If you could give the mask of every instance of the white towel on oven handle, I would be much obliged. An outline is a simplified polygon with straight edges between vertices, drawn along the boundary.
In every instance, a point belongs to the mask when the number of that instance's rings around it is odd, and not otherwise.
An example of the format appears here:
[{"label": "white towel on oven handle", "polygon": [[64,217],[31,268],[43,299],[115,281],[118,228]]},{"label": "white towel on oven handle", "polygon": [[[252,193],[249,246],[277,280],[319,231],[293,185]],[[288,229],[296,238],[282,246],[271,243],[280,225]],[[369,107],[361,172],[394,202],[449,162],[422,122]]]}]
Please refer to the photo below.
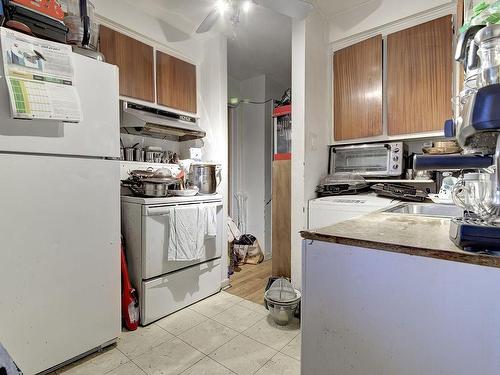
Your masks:
[{"label": "white towel on oven handle", "polygon": [[205,206],[204,206],[206,213],[205,211],[206,219],[206,236],[211,237],[215,237],[217,234],[217,206],[215,205],[207,205]]},{"label": "white towel on oven handle", "polygon": [[169,223],[170,224],[168,249],[167,250],[168,260],[175,261],[189,261],[201,259],[205,253],[205,247],[204,243],[206,230],[206,213],[202,206],[178,206],[173,209],[170,216]]}]

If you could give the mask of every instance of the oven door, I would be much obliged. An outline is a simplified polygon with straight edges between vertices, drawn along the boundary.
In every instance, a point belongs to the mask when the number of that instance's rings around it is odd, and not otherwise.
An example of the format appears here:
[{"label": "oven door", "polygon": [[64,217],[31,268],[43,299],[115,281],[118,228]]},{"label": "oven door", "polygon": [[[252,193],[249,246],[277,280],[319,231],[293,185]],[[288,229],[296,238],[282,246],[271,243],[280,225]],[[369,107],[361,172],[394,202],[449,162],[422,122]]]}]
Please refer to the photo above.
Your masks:
[{"label": "oven door", "polygon": [[375,144],[373,145],[368,145],[345,147],[331,147],[330,150],[329,174],[345,172],[355,173],[364,176],[397,176],[401,175],[401,171],[400,167],[392,168],[391,151],[391,146],[388,144]]},{"label": "oven door", "polygon": [[192,261],[174,261],[168,260],[168,250],[170,227],[170,215],[174,213],[175,205],[161,206],[146,206],[143,208],[142,225],[142,271],[143,279],[148,279],[162,275],[213,259],[221,257],[222,245],[223,214],[221,202],[203,203],[204,206],[217,206],[217,235],[214,237],[205,237],[205,252],[202,258]]}]

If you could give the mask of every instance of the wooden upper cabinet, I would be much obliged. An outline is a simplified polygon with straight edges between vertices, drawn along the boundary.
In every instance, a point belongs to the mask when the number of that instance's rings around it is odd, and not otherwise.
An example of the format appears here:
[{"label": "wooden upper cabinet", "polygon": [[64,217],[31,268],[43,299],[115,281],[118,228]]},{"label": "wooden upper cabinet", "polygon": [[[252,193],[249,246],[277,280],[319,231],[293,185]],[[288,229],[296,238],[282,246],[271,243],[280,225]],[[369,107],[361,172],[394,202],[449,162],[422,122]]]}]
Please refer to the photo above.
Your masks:
[{"label": "wooden upper cabinet", "polygon": [[119,79],[120,95],[151,102],[155,102],[154,91],[154,56],[153,47],[106,27],[101,25],[100,28],[100,51],[105,56],[106,61],[119,67]]},{"label": "wooden upper cabinet", "polygon": [[197,113],[196,73],[196,66],[187,62],[167,54],[157,51],[156,57],[157,103],[172,108],[192,113]]},{"label": "wooden upper cabinet", "polygon": [[379,35],[335,52],[333,57],[334,81],[334,137],[335,141],[376,136],[383,134],[383,100],[382,93],[383,67],[382,63],[383,57],[382,35]]},{"label": "wooden upper cabinet", "polygon": [[453,72],[452,37],[452,21],[451,16],[447,16],[389,35],[387,39],[387,91],[388,135],[394,135],[409,134],[442,130],[444,121],[452,117],[452,80]]}]

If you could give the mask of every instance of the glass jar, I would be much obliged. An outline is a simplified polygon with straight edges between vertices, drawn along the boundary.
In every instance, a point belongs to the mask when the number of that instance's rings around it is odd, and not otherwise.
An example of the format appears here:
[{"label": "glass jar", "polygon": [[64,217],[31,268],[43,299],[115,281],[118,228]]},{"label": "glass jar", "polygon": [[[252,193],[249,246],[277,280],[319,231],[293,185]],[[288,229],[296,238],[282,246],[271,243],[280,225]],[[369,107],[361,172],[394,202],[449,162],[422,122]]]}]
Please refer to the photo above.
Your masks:
[{"label": "glass jar", "polygon": [[481,86],[483,86],[500,83],[500,38],[495,38],[481,43],[478,51],[478,55],[481,61],[480,76]]}]

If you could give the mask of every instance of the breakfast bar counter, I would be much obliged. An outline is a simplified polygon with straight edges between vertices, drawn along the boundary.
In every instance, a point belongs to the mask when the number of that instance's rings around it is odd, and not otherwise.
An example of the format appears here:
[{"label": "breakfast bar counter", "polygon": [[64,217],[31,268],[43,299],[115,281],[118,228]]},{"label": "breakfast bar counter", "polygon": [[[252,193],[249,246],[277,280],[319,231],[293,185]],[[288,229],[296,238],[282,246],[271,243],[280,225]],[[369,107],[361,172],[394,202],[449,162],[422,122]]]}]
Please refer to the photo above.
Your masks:
[{"label": "breakfast bar counter", "polygon": [[433,258],[500,268],[500,257],[466,252],[457,247],[449,238],[449,232],[450,220],[445,218],[428,217],[394,213],[377,212],[335,224],[331,226],[315,230],[300,232],[304,239],[355,246],[359,247]]},{"label": "breakfast bar counter", "polygon": [[303,232],[302,257],[302,374],[330,374],[357,375],[361,374],[410,375],[432,374],[467,375],[474,373],[486,375],[497,375],[500,367],[500,319],[500,257],[463,252],[448,239],[450,220],[397,213],[378,212],[316,230]]}]

